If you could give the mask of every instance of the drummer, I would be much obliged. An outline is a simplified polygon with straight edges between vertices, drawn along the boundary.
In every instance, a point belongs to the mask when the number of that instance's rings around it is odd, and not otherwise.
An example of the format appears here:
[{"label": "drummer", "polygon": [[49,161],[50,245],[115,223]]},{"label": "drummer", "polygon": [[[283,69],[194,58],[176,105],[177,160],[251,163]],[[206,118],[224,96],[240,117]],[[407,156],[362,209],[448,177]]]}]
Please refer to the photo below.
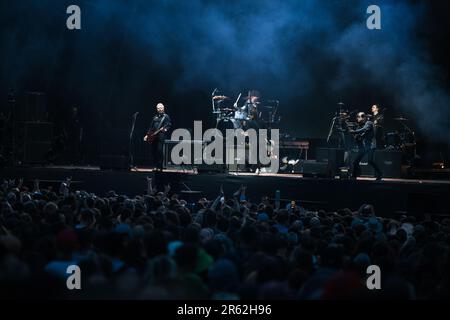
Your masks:
[{"label": "drummer", "polygon": [[250,90],[247,97],[245,97],[246,101],[242,107],[238,107],[236,102],[234,106],[236,110],[235,115],[235,119],[240,120],[245,120],[243,127],[258,129],[260,128],[259,121],[259,108],[260,104],[261,96],[260,92],[256,90]]},{"label": "drummer", "polygon": [[[257,131],[262,128],[261,124],[259,120],[260,116],[259,112],[260,108],[261,95],[259,91],[255,90],[250,90],[247,97],[243,98],[246,100],[242,107],[238,107],[237,102],[234,104],[235,112],[235,119],[241,122],[240,126],[244,130],[253,129]],[[246,156],[246,167],[249,171],[254,172],[259,172],[261,164],[259,162],[255,164],[250,164]],[[256,142],[256,150],[259,150],[259,136]]]}]

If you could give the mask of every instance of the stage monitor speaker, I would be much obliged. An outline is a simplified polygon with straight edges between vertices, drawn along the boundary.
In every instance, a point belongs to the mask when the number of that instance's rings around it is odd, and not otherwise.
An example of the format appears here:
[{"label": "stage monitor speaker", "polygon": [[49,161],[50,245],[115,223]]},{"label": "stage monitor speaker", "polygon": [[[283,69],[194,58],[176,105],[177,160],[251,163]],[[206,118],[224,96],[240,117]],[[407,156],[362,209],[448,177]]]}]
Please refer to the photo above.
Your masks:
[{"label": "stage monitor speaker", "polygon": [[328,162],[321,162],[312,160],[308,160],[301,163],[301,168],[300,172],[302,173],[304,177],[321,177],[323,178],[330,177],[330,174],[328,166]]},{"label": "stage monitor speaker", "polygon": [[336,176],[339,172],[339,168],[344,166],[344,155],[345,151],[344,149],[332,148],[316,148],[316,160],[319,162],[327,162],[328,164],[328,169],[330,173],[331,176]]},{"label": "stage monitor speaker", "polygon": [[227,173],[228,171],[228,169],[226,165],[224,164],[213,164],[209,165],[205,164],[200,164],[202,165],[196,165],[197,171],[200,174],[205,174],[203,173],[210,174],[220,174]]},{"label": "stage monitor speaker", "polygon": [[[379,167],[383,174],[383,177],[390,178],[401,178],[401,166],[402,154],[400,151],[380,150],[376,150],[374,156],[374,161]],[[374,171],[371,166],[367,162],[367,156],[365,156],[360,163],[361,171],[361,175],[366,176],[374,176]],[[358,153],[352,151],[351,156],[351,164]]]},{"label": "stage monitor speaker", "polygon": [[[171,154],[172,150],[176,145],[180,143],[180,141],[165,140],[163,148],[164,155],[164,159],[163,168],[187,168],[197,166],[195,163],[196,158],[195,157],[194,149],[196,145],[201,145],[203,150],[203,146],[204,144],[202,140],[190,140],[185,142],[190,143],[191,151],[190,156],[181,154],[180,157],[186,157],[185,161],[189,164],[184,164],[178,165],[173,163],[171,158]],[[197,160],[201,160],[201,158]]]},{"label": "stage monitor speaker", "polygon": [[125,171],[129,169],[129,165],[128,162],[127,157],[126,157],[122,155],[102,155],[101,154],[99,163],[100,165],[100,169],[105,170],[121,170]]}]

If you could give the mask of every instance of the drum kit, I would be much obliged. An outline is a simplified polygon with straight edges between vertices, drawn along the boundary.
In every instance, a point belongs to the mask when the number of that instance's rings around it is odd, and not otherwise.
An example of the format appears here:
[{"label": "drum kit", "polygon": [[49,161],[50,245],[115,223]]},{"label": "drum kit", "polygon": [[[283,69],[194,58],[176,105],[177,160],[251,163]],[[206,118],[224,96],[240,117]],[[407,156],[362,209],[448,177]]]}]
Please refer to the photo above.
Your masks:
[{"label": "drum kit", "polygon": [[402,128],[401,131],[392,131],[386,132],[385,137],[385,146],[387,150],[392,150],[401,151],[406,162],[411,162],[417,157],[416,148],[416,140],[414,131],[408,126],[409,119],[402,117],[397,117],[392,119],[401,124]]},{"label": "drum kit", "polygon": [[241,124],[235,116],[236,111],[232,104],[231,100],[228,96],[220,95],[213,95],[212,99],[213,109],[213,114],[216,119],[216,129],[224,133],[226,129],[238,129],[242,127]]},{"label": "drum kit", "polygon": [[[264,127],[269,129],[279,124],[278,108],[279,104],[278,100],[269,100],[262,102],[246,103],[245,107],[238,107],[238,103],[241,97],[241,93],[234,102],[230,97],[223,95],[217,95],[217,88],[212,95],[212,112],[216,119],[216,128],[223,133],[228,129],[241,129],[246,130],[249,122],[253,120],[258,122],[258,127]],[[250,99],[249,95],[243,99]]]},{"label": "drum kit", "polygon": [[400,150],[404,150],[410,148],[414,148],[416,144],[414,131],[407,125],[409,119],[402,117],[397,117],[392,119],[400,123],[402,127],[402,131],[390,131],[385,134],[385,144],[387,148],[391,149]]}]

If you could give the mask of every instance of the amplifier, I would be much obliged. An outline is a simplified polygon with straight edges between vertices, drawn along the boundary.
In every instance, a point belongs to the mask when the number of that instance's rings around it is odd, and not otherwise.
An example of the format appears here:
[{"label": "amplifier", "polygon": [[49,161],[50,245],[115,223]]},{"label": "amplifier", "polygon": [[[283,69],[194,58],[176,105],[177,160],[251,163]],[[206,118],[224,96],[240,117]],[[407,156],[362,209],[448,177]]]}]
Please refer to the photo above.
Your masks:
[{"label": "amplifier", "polygon": [[52,146],[53,136],[53,123],[47,122],[33,122],[30,121],[26,122],[16,122],[14,125],[14,140],[13,147],[14,163],[20,164],[33,163],[45,163],[49,159],[47,159]]},{"label": "amplifier", "polygon": [[19,121],[44,121],[48,118],[47,95],[43,92],[26,92],[18,98],[18,102],[15,106],[15,119]]},{"label": "amplifier", "polygon": [[196,160],[200,162],[203,158],[196,159],[195,156],[194,148],[199,145],[201,146],[202,154],[203,156],[203,150],[204,142],[201,140],[186,140],[185,143],[188,143],[190,148],[189,147],[190,152],[178,154],[178,156],[182,157],[184,161],[184,164],[174,164],[172,160],[171,154],[174,147],[180,143],[180,141],[165,140],[163,148],[164,156],[164,162],[163,164],[164,168],[178,168],[181,166],[198,166],[195,164]]},{"label": "amplifier", "polygon": [[[401,168],[402,152],[398,151],[382,150],[376,150],[374,156],[374,161],[379,167],[383,174],[383,177],[390,178],[401,178]],[[361,171],[361,175],[366,176],[374,176],[374,172],[371,166],[367,162],[367,155],[360,162]],[[351,164],[358,153],[352,152],[350,156]]]},{"label": "amplifier", "polygon": [[316,151],[316,160],[319,162],[324,162],[328,163],[328,171],[329,169],[331,175],[334,176],[339,172],[339,168],[344,166],[344,155],[345,151],[344,149],[336,148],[317,148]]},{"label": "amplifier", "polygon": [[330,177],[330,174],[328,166],[328,162],[322,162],[316,161],[310,160],[312,161],[305,161],[301,163],[300,171],[303,175],[305,177],[320,177],[324,178],[326,177]]},{"label": "amplifier", "polygon": [[279,148],[280,158],[287,156],[289,160],[290,159],[301,159],[308,160],[308,151],[310,147],[310,143],[308,141],[298,140],[296,141],[281,141]]}]

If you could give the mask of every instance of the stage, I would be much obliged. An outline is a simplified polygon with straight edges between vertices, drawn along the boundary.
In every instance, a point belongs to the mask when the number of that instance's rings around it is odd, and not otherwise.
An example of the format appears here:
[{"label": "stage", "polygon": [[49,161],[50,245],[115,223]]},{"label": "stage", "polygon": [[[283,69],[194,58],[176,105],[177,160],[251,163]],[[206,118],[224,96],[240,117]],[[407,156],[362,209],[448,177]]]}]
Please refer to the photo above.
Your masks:
[{"label": "stage", "polygon": [[51,186],[57,191],[60,183],[67,177],[72,177],[72,189],[83,190],[103,196],[110,190],[131,196],[146,193],[147,177],[151,177],[158,189],[162,191],[165,184],[170,183],[172,191],[179,193],[183,191],[202,191],[183,194],[194,198],[205,197],[209,199],[216,198],[221,184],[228,197],[243,184],[247,186],[247,194],[250,201],[259,203],[261,195],[273,198],[276,190],[280,190],[282,201],[296,200],[302,206],[312,209],[334,210],[347,207],[355,211],[361,204],[369,203],[375,206],[377,215],[388,217],[397,217],[404,214],[416,215],[421,217],[425,214],[431,214],[436,218],[450,216],[450,207],[448,203],[450,196],[450,180],[386,179],[377,182],[372,178],[359,178],[355,180],[349,180],[314,178],[304,177],[300,174],[272,174],[262,173],[258,175],[251,173],[200,174],[192,170],[167,170],[163,172],[154,172],[150,169],[141,167],[131,171],[122,171],[102,170],[98,167],[46,166],[48,167],[9,167],[2,170],[0,177],[8,179],[16,178],[24,178],[25,183],[31,186],[34,179],[39,179],[41,187]]}]

